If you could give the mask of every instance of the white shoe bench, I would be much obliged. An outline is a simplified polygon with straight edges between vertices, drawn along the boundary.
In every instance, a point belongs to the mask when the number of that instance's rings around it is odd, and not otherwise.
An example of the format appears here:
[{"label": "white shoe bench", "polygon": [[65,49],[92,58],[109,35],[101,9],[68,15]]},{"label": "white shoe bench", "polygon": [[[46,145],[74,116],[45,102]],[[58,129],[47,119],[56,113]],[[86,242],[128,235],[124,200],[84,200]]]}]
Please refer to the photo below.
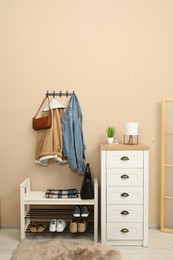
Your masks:
[{"label": "white shoe bench", "polygon": [[[88,233],[93,233],[94,237],[94,242],[98,242],[98,182],[96,178],[94,178],[94,199],[90,199],[84,200],[79,197],[77,198],[45,198],[45,192],[41,191],[31,191],[30,186],[30,178],[26,178],[20,185],[20,206],[21,228],[21,240],[25,239],[27,233],[37,234],[30,231],[29,226],[31,222],[40,222],[44,223],[44,222],[48,224],[53,218],[61,219],[66,219],[67,224],[65,232],[71,234],[69,230],[70,220],[73,219],[73,207],[77,205],[82,206],[86,205],[90,210],[90,215],[86,219],[88,223],[87,228]],[[43,232],[38,234],[50,233],[48,228]],[[56,232],[57,235],[61,235],[63,233]]]}]

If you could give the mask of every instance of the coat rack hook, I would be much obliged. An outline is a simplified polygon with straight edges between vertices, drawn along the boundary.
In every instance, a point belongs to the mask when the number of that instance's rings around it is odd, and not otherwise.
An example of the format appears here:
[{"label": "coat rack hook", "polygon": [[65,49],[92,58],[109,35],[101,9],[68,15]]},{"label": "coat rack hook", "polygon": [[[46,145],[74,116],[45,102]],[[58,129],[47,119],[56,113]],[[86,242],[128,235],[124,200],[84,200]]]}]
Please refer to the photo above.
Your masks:
[{"label": "coat rack hook", "polygon": [[59,94],[61,98],[62,95],[61,90]]},{"label": "coat rack hook", "polygon": [[53,99],[55,96],[55,91],[53,91]]},{"label": "coat rack hook", "polygon": [[48,97],[49,96],[49,92],[47,90],[46,96]]},{"label": "coat rack hook", "polygon": [[66,97],[68,97],[68,91],[66,91]]}]

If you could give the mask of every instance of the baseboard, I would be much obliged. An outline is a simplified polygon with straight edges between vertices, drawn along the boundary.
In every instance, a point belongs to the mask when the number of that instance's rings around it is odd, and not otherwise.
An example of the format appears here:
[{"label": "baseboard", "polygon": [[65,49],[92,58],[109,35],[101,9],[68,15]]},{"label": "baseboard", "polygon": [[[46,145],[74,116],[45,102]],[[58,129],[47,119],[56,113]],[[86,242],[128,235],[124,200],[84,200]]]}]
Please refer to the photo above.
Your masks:
[{"label": "baseboard", "polygon": [[20,225],[2,225],[1,224],[0,229],[20,229]]},{"label": "baseboard", "polygon": [[149,229],[160,229],[160,226],[155,224],[151,224],[153,225],[149,225]]}]

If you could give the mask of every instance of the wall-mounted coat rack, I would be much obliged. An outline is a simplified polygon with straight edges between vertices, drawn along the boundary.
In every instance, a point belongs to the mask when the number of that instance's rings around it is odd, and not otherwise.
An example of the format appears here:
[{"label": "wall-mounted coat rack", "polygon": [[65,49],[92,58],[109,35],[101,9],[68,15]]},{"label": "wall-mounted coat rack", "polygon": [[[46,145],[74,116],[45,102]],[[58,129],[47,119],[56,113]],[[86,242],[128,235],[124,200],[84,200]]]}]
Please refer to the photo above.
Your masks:
[{"label": "wall-mounted coat rack", "polygon": [[67,96],[65,97],[72,96],[75,92],[74,91],[71,93],[67,92],[69,91],[63,92],[62,91],[56,92],[55,91],[51,92],[47,91],[46,96],[48,97],[49,96],[53,96],[53,97],[57,96],[61,97],[62,96]]}]

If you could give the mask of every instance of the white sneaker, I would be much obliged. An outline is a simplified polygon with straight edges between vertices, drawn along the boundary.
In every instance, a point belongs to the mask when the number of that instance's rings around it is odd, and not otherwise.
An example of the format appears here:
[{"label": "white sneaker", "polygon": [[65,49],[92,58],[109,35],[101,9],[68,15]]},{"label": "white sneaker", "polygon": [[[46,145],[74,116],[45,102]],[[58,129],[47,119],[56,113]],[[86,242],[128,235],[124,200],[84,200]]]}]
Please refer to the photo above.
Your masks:
[{"label": "white sneaker", "polygon": [[52,219],[49,225],[49,231],[51,232],[55,232],[56,231],[57,221],[56,219]]},{"label": "white sneaker", "polygon": [[58,219],[57,221],[56,230],[58,232],[63,232],[66,226],[66,221],[62,219]]}]

